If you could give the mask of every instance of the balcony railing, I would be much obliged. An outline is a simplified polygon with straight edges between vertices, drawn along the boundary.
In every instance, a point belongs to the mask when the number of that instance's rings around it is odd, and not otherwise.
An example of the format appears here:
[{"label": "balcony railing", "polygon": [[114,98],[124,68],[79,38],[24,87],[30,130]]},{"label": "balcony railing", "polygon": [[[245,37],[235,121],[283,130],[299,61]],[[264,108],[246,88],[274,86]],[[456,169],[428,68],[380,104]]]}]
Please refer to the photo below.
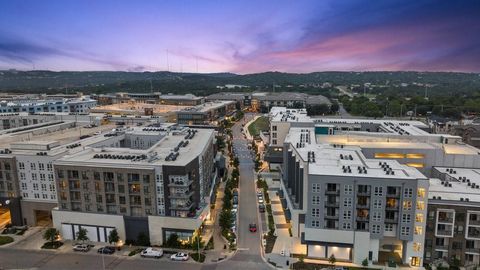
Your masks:
[{"label": "balcony railing", "polygon": [[385,208],[387,210],[391,210],[395,211],[393,210],[398,210],[399,208],[399,206],[397,205],[389,205],[387,204]]},{"label": "balcony railing", "polygon": [[339,207],[339,202],[331,202],[327,201],[326,203],[325,201],[325,206],[330,207]]},{"label": "balcony railing", "polygon": [[400,193],[398,192],[396,193],[387,193],[386,196],[388,198],[398,198],[400,197]]},{"label": "balcony railing", "polygon": [[356,207],[358,209],[369,209],[370,207],[370,205],[368,204],[357,204]]},{"label": "balcony railing", "polygon": [[186,181],[178,181],[172,182],[168,184],[168,187],[186,187],[190,186],[193,182],[193,180],[188,180]]},{"label": "balcony railing", "polygon": [[453,233],[453,231],[451,230],[437,230],[437,235],[442,236],[451,236]]},{"label": "balcony railing", "polygon": [[371,192],[367,190],[365,191],[366,190],[359,191],[361,190],[357,191],[357,195],[360,196],[370,196]]},{"label": "balcony railing", "polygon": [[358,221],[369,221],[369,216],[357,216],[356,219]]},{"label": "balcony railing", "polygon": [[385,221],[387,223],[398,223],[398,219],[397,217],[391,218],[387,218],[386,216]]},{"label": "balcony railing", "polygon": [[467,248],[466,247],[465,252],[472,253],[480,255],[480,248]]},{"label": "balcony railing", "polygon": [[480,220],[476,219],[469,219],[468,223],[470,224],[468,225],[479,225],[480,227]]},{"label": "balcony railing", "polygon": [[186,199],[190,198],[193,194],[195,192],[191,191],[188,191],[184,193],[176,193],[170,194],[170,198],[175,198]]},{"label": "balcony railing", "polygon": [[340,190],[327,190],[326,189],[325,194],[330,195],[338,195],[340,194]]},{"label": "balcony railing", "polygon": [[453,217],[439,217],[438,220],[438,222],[447,223],[453,223]]},{"label": "balcony railing", "polygon": [[325,216],[325,219],[338,219],[338,214],[328,214],[328,212]]}]

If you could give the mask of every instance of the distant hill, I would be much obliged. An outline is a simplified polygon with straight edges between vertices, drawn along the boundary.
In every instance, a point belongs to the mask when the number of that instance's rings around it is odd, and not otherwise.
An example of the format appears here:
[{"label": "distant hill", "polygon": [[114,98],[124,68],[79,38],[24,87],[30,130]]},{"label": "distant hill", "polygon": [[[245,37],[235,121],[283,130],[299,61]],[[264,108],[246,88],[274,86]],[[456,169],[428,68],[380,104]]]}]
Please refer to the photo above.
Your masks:
[{"label": "distant hill", "polygon": [[102,93],[122,91],[143,92],[152,90],[161,92],[207,94],[220,91],[217,87],[228,84],[243,85],[248,86],[250,90],[271,90],[274,84],[279,91],[301,91],[324,94],[325,90],[318,90],[320,85],[328,82],[331,86],[344,85],[359,85],[362,89],[364,83],[371,83],[371,92],[398,92],[398,88],[407,93],[422,93],[425,84],[429,85],[429,94],[444,95],[455,93],[468,95],[480,91],[480,74],[468,73],[438,72],[317,72],[301,74],[293,73],[270,72],[241,75],[230,73],[178,73],[162,71],[158,72],[116,72],[106,71],[84,72],[22,71],[10,70],[0,71],[0,92],[47,93],[82,91],[86,93]]}]

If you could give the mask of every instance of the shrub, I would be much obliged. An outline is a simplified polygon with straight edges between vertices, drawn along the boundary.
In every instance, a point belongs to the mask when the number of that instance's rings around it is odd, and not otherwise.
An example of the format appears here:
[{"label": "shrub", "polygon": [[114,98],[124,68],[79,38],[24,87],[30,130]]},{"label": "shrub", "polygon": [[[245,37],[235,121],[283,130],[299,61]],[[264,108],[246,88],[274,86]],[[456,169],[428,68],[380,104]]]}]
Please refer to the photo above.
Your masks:
[{"label": "shrub", "polygon": [[12,237],[8,236],[0,236],[0,246],[3,245],[13,242],[15,240]]},{"label": "shrub", "polygon": [[367,267],[368,267],[368,260],[366,257],[362,262],[362,266]]},{"label": "shrub", "polygon": [[140,232],[137,237],[137,244],[140,246],[150,246],[150,242],[149,238],[144,232]]},{"label": "shrub", "polygon": [[59,235],[59,231],[57,229],[53,228],[50,228],[46,230],[43,235],[43,238],[51,243],[52,243],[57,239]]},{"label": "shrub", "polygon": [[205,256],[206,258],[205,254],[201,253],[190,253],[190,255],[192,258],[194,260],[198,262],[203,263],[205,260]]},{"label": "shrub", "polygon": [[56,241],[52,242],[47,242],[40,248],[45,249],[57,249],[63,245],[63,243],[59,241]]}]

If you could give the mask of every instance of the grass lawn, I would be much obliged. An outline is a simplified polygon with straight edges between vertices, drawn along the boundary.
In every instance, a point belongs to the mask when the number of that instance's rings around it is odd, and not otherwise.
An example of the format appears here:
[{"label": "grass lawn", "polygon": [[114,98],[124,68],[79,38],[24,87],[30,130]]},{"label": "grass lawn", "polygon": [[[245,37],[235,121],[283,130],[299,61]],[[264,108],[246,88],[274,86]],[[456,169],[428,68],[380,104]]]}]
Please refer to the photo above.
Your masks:
[{"label": "grass lawn", "polygon": [[268,117],[262,116],[258,118],[252,123],[248,126],[248,130],[251,136],[255,137],[259,135],[260,131],[269,131],[269,124]]},{"label": "grass lawn", "polygon": [[0,236],[0,246],[6,244],[13,242],[15,240],[12,237],[8,236]]}]

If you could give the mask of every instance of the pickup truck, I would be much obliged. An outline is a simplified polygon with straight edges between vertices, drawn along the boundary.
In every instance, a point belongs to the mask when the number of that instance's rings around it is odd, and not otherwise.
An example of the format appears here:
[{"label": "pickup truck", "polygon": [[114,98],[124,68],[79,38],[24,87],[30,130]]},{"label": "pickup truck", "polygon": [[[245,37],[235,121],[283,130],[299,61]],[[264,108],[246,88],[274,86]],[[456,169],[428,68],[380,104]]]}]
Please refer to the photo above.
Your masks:
[{"label": "pickup truck", "polygon": [[146,257],[157,258],[157,259],[163,256],[163,250],[161,249],[147,248],[140,253],[141,257]]}]

